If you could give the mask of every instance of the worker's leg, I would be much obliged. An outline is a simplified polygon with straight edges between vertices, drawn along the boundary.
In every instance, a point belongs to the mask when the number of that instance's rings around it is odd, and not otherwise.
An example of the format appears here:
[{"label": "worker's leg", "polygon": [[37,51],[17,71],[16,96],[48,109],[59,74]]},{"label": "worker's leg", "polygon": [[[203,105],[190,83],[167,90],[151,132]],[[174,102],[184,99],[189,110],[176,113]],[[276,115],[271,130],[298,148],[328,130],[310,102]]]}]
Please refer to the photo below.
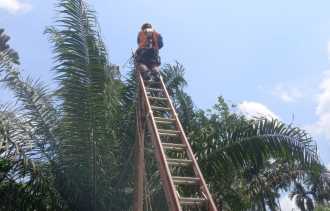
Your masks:
[{"label": "worker's leg", "polygon": [[159,66],[153,66],[151,70],[151,74],[153,78],[153,80],[157,81],[161,79],[159,79],[160,75],[160,70]]},{"label": "worker's leg", "polygon": [[153,49],[151,59],[152,57],[152,65],[153,63],[151,70],[153,78],[153,80],[154,80],[158,81],[160,77],[160,70],[159,65],[160,67],[160,62],[159,51],[157,49]]},{"label": "worker's leg", "polygon": [[150,80],[150,76],[148,75],[150,75],[150,71],[146,65],[141,63],[139,65],[138,63],[137,69],[138,67],[138,72],[139,70],[144,80]]}]

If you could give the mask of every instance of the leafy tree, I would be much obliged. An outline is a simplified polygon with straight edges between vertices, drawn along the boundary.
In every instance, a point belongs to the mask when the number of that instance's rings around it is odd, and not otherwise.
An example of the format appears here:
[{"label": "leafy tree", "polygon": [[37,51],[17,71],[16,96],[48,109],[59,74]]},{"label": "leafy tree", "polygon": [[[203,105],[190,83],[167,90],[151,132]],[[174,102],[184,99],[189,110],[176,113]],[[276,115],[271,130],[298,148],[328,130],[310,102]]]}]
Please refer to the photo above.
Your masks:
[{"label": "leafy tree", "polygon": [[305,172],[312,166],[319,163],[315,147],[312,140],[307,133],[300,129],[280,122],[278,120],[256,119],[249,120],[244,117],[231,112],[229,106],[224,102],[223,98],[219,98],[218,104],[207,114],[200,110],[195,117],[195,128],[189,133],[192,144],[206,180],[210,183],[211,190],[214,194],[219,207],[226,209],[244,209],[252,208],[256,210],[265,210],[268,208],[274,210],[278,207],[277,199],[279,195],[280,190],[289,188],[290,184],[302,175],[301,171]]}]

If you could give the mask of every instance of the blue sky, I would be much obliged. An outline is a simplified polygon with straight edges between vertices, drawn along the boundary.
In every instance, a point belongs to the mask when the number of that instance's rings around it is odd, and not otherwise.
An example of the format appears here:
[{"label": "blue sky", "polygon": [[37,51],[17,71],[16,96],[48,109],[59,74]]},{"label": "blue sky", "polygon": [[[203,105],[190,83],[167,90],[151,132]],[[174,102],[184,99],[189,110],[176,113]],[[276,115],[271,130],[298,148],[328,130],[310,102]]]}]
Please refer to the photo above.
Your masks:
[{"label": "blue sky", "polygon": [[[122,0],[118,1],[90,0],[89,2],[97,12],[103,36],[109,51],[112,63],[123,65],[136,47],[136,36],[141,24],[146,21],[151,22],[164,38],[165,45],[161,52],[163,63],[172,63],[177,60],[186,66],[186,78],[189,84],[187,91],[192,97],[197,107],[208,108],[215,104],[217,96],[222,95],[229,101],[238,105],[240,111],[248,115],[264,114],[276,116],[286,122],[293,122],[297,125],[307,129],[317,141],[323,162],[330,166],[330,85],[329,60],[330,22],[330,1],[286,0],[269,1],[255,0],[246,1],[240,0],[225,1],[215,0],[198,1],[194,0]],[[0,26],[5,28],[12,39],[10,44],[19,51],[25,73],[51,83],[52,54],[49,42],[43,32],[45,28],[53,23],[55,15],[54,8],[55,0],[0,0]],[[3,96],[0,101],[5,102],[9,97],[1,92]]]}]

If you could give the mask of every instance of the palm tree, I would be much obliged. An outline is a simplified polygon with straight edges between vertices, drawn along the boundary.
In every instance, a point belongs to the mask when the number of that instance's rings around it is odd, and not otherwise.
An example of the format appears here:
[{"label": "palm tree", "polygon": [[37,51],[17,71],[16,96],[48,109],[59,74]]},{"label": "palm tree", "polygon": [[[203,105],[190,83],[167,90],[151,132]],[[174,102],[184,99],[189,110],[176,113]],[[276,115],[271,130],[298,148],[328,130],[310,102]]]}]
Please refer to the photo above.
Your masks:
[{"label": "palm tree", "polygon": [[[256,210],[276,209],[279,190],[288,188],[292,182],[305,172],[312,166],[319,163],[315,146],[309,135],[301,129],[282,123],[277,120],[257,119],[250,120],[229,111],[229,106],[224,102],[223,98],[219,98],[219,102],[209,114],[199,111],[195,117],[195,127],[190,131],[189,136],[205,177],[210,184],[211,190],[214,194],[219,207],[223,208],[228,207],[238,209],[247,208],[252,206],[251,201],[254,205],[261,204]],[[286,165],[290,167],[295,166],[292,170],[282,165]],[[271,171],[277,168],[282,169],[281,171]]]},{"label": "palm tree", "polygon": [[[22,130],[27,133],[22,137],[13,132],[12,142],[13,146],[22,147],[19,143],[22,139],[24,144],[28,141],[32,142],[32,148],[23,146],[24,150],[28,149],[28,153],[21,163],[25,165],[21,178],[25,181],[27,164],[35,169],[41,168],[39,177],[34,173],[28,178],[32,181],[39,181],[45,174],[45,179],[49,184],[49,188],[55,189],[71,210],[102,210],[115,209],[116,204],[112,202],[116,197],[120,197],[113,188],[116,183],[118,170],[118,140],[117,136],[118,116],[117,108],[120,102],[116,98],[120,82],[117,78],[116,72],[108,61],[107,54],[99,33],[96,18],[84,1],[64,0],[59,3],[60,13],[59,26],[47,29],[51,40],[54,44],[56,59],[56,78],[59,83],[58,89],[55,93],[55,98],[48,94],[44,86],[36,81],[22,79],[11,52],[7,50],[1,52],[1,81],[14,91],[15,96],[22,104],[21,112],[23,117],[27,122]],[[9,147],[2,155],[6,155],[14,147]],[[6,141],[9,135],[3,135]],[[23,150],[19,156],[26,154]],[[5,160],[3,166],[7,169]],[[14,171],[19,171],[15,166]],[[34,189],[35,193],[41,193]],[[16,154],[11,157],[18,157]]]},{"label": "palm tree", "polygon": [[56,65],[54,69],[59,86],[56,92],[59,102],[59,109],[61,116],[58,125],[57,137],[61,140],[58,145],[57,161],[59,166],[58,186],[62,195],[66,198],[70,198],[69,203],[70,208],[77,210],[104,210],[115,209],[113,201],[118,195],[113,188],[116,182],[119,170],[118,157],[119,137],[117,133],[119,104],[118,100],[119,90],[116,73],[109,62],[107,52],[100,35],[97,21],[94,12],[90,10],[83,0],[61,0],[59,4],[60,14],[57,27],[48,28],[47,30],[54,47]]},{"label": "palm tree", "polygon": [[1,209],[8,210],[24,210],[45,209],[49,208],[54,209],[61,209],[65,210],[65,206],[54,187],[49,166],[55,167],[53,162],[51,162],[55,141],[52,130],[56,121],[55,109],[51,104],[51,98],[43,84],[30,78],[24,79],[20,74],[18,66],[18,58],[8,44],[0,51],[0,81],[4,83],[8,88],[12,90],[15,97],[20,103],[19,108],[9,109],[9,106],[0,105],[0,161],[1,165],[0,170],[0,188],[2,198]]}]

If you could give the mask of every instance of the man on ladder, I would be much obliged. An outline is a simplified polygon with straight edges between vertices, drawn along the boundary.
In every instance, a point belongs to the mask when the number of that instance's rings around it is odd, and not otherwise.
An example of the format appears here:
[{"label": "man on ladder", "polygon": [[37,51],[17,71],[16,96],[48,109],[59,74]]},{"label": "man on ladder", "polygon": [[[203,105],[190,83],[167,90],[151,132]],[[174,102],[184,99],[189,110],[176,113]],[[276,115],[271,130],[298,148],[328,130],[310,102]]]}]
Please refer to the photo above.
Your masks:
[{"label": "man on ladder", "polygon": [[150,23],[146,23],[142,25],[141,30],[138,35],[137,41],[139,46],[135,54],[135,61],[139,70],[141,71],[142,75],[145,80],[150,80],[152,76],[153,80],[159,80],[159,70],[160,62],[159,51],[163,46],[163,41],[162,37],[159,33],[155,31]]}]

